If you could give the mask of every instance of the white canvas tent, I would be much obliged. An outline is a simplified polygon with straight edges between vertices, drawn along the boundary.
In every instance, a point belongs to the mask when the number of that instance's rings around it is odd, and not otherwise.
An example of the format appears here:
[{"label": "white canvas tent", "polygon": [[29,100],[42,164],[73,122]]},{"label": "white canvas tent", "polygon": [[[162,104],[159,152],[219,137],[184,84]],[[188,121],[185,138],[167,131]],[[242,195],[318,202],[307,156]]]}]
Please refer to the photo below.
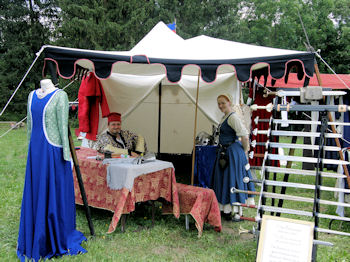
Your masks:
[{"label": "white canvas tent", "polygon": [[[239,103],[239,81],[250,81],[253,70],[262,69],[274,78],[281,78],[287,73],[289,64],[295,64],[308,76],[312,76],[314,54],[310,53],[250,45],[204,36],[200,36],[185,40],[170,30],[163,22],[159,22],[131,51],[98,51],[49,46],[45,47],[45,61],[51,61],[55,63],[57,72],[64,78],[69,78],[73,76],[78,65],[93,71],[101,81],[111,112],[121,112],[123,119],[123,127],[144,135],[151,151],[157,151],[158,145],[161,153],[191,153],[193,142],[194,116],[198,75],[200,73],[198,106],[199,110],[197,130],[211,132],[211,125],[217,123],[221,115],[217,108],[216,101],[217,95],[224,92],[232,94],[235,99],[235,103]],[[102,121],[99,127],[101,131],[107,126]],[[158,92],[161,84],[161,98]],[[157,144],[160,135],[160,146]],[[157,118],[161,109],[161,117]]]}]

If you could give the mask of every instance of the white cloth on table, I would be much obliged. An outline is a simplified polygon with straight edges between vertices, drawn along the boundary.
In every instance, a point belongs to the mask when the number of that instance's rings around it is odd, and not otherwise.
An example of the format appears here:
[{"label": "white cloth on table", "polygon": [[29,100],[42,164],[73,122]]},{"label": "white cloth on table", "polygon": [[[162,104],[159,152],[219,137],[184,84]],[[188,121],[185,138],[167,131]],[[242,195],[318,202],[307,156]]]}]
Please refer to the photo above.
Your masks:
[{"label": "white cloth on table", "polygon": [[132,190],[135,178],[141,175],[147,174],[169,168],[174,168],[173,163],[165,161],[157,160],[150,162],[137,165],[131,163],[130,161],[128,162],[126,158],[124,161],[118,161],[120,159],[115,159],[117,161],[113,161],[108,161],[107,174],[107,184],[111,189],[118,190],[123,188],[127,188],[130,192]]}]

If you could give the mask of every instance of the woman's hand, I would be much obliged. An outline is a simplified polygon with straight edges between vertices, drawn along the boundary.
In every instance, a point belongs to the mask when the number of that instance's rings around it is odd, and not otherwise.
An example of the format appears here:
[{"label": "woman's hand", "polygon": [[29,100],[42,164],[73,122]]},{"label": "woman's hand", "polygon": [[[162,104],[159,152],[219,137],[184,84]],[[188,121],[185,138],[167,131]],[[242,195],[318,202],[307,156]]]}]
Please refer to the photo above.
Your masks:
[{"label": "woman's hand", "polygon": [[249,141],[249,137],[247,136],[242,136],[241,138],[241,142],[244,150],[247,154],[250,148]]}]

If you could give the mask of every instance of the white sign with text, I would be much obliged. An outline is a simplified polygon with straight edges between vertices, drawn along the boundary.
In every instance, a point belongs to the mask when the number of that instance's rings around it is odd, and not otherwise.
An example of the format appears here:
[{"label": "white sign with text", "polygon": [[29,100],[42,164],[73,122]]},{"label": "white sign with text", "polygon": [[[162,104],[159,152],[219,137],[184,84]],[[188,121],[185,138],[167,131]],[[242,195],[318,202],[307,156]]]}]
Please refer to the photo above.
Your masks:
[{"label": "white sign with text", "polygon": [[262,224],[259,242],[257,260],[259,262],[306,262],[311,261],[313,238],[314,223],[312,222],[291,219],[271,216],[263,215]]}]

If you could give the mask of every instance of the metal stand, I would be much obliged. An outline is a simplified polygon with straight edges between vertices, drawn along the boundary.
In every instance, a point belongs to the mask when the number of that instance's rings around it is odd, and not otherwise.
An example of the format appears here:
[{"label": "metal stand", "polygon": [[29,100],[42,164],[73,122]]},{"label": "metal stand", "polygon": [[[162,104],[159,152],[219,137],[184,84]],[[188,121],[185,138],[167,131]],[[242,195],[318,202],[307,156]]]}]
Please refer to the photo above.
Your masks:
[{"label": "metal stand", "polygon": [[[289,178],[289,173],[285,173],[283,178],[283,182],[288,182]],[[294,148],[290,148],[289,151],[289,156],[290,156],[294,155],[295,150]],[[281,194],[286,194],[286,191],[287,187],[282,187],[280,193]],[[278,207],[282,207],[283,205],[283,199],[279,199],[278,203]],[[297,136],[293,136],[292,139],[292,144],[296,144],[297,140]],[[292,161],[288,161],[287,164],[286,168],[291,168],[292,166]],[[276,213],[276,216],[280,216],[282,214],[280,213]]]},{"label": "metal stand", "polygon": [[185,224],[186,230],[189,230],[189,216],[187,213],[185,216]]},{"label": "metal stand", "polygon": [[[278,142],[278,137],[275,137],[271,135],[269,139],[273,142]],[[273,130],[276,128],[276,124],[272,121],[270,123],[270,129]],[[277,112],[274,110],[272,113],[272,119],[278,118],[277,117]],[[277,173],[275,172],[273,172],[273,180],[277,180]],[[271,206],[274,206],[275,204],[275,199],[271,199]],[[276,186],[272,186],[272,192],[275,193],[276,191]],[[273,150],[279,151],[277,150],[279,149],[275,149],[271,148],[270,151],[272,154]],[[275,105],[278,101],[278,98],[275,98]],[[273,217],[274,213],[274,212],[270,212],[270,213]],[[274,161],[273,163],[276,165],[277,161]],[[271,160],[270,163],[272,163],[273,162]],[[266,176],[265,179],[267,179]]]},{"label": "metal stand", "polygon": [[128,214],[122,214],[121,217],[121,232],[124,233],[125,232],[125,228],[126,220]]},{"label": "metal stand", "polygon": [[[326,111],[322,112],[320,112],[321,121],[320,134],[320,139],[318,155],[317,163],[316,167],[315,186],[314,199],[313,214],[315,223],[314,234],[314,239],[317,240],[318,236],[317,229],[319,225],[319,219],[318,215],[320,210],[320,205],[319,200],[321,199],[320,194],[321,194],[320,187],[322,184],[322,178],[320,173],[323,169],[322,164],[322,160],[324,152],[325,138],[325,134],[327,129],[328,123],[328,119],[327,115],[328,115]],[[312,260],[312,261],[316,261],[317,255],[317,245],[313,245]]]},{"label": "metal stand", "polygon": [[[322,170],[322,164],[340,164],[344,166],[350,164],[349,160],[345,162],[340,153],[341,160],[337,160],[324,158],[324,151],[341,151],[340,146],[326,146],[325,138],[339,139],[343,135],[337,133],[332,129],[333,133],[326,133],[328,125],[335,125],[332,121],[329,111],[344,112],[343,108],[349,111],[349,106],[345,105],[337,108],[333,106],[325,105],[320,105],[316,106],[310,105],[302,105],[294,106],[293,109],[280,107],[277,109],[275,101],[274,105],[270,104],[269,107],[273,109],[273,112],[286,110],[295,111],[318,111],[322,121],[313,121],[312,124],[320,124],[320,132],[294,132],[278,130],[272,126],[267,130],[257,130],[256,134],[265,134],[269,136],[271,141],[274,136],[292,136],[292,144],[269,142],[265,143],[267,149],[261,169],[261,181],[257,180],[248,181],[261,184],[261,192],[256,194],[260,195],[257,209],[258,225],[258,235],[261,227],[261,221],[262,215],[266,212],[271,212],[271,215],[291,214],[294,215],[310,217],[314,219],[314,230],[313,234],[314,238],[312,252],[312,261],[316,261],[317,255],[317,245],[324,245],[331,246],[331,243],[318,240],[318,233],[325,233],[350,236],[350,233],[321,228],[319,223],[320,218],[337,220],[350,222],[350,218],[320,213],[320,204],[349,207],[350,204],[321,199],[321,190],[337,192],[350,193],[350,189],[342,189],[326,186],[322,186],[322,177],[341,178],[349,178],[348,175],[329,173]],[[282,156],[272,153],[270,149],[280,147],[293,149],[309,149],[318,150],[318,157],[302,157],[296,156],[290,151],[288,156]],[[313,203],[313,207],[312,212],[296,209],[281,208],[284,200]],[[286,195],[286,187],[309,189],[307,190],[313,190],[314,197],[303,197],[295,195]],[[315,182],[311,184],[295,183],[288,182],[289,174],[303,176],[315,176]],[[305,145],[295,144],[298,136],[303,137],[320,137],[319,146],[315,145]],[[307,170],[291,169],[291,161],[312,163],[316,165],[316,170]],[[273,160],[277,161],[284,160],[288,161],[286,168],[271,166]],[[281,187],[281,194],[271,193],[266,189],[270,186],[275,187]],[[284,174],[283,181],[278,181],[277,177],[273,175],[273,180],[269,180],[269,173]],[[271,206],[266,205],[268,198],[274,199],[278,199],[278,207],[274,207],[274,201],[271,201]],[[292,124],[311,124],[302,120],[288,120]],[[279,123],[279,120],[275,121],[272,117],[272,123]],[[241,193],[252,193],[254,192],[245,191]],[[238,191],[234,187],[233,191]]]}]

